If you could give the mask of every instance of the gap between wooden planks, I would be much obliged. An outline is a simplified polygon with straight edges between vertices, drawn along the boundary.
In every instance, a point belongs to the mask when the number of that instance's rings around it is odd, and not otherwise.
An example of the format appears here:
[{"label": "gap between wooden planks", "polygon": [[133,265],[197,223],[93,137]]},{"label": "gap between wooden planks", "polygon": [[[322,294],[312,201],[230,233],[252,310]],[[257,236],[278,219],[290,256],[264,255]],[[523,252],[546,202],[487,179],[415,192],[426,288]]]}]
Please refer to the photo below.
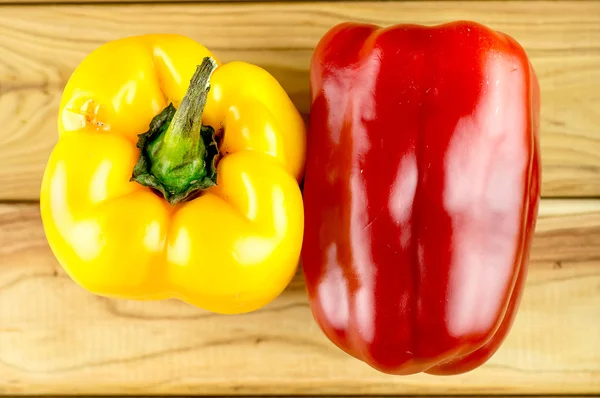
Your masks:
[{"label": "gap between wooden planks", "polygon": [[205,44],[224,61],[243,60],[261,65],[278,79],[304,115],[309,111],[308,68],[313,48],[328,29],[339,22],[350,20],[382,24],[407,23],[435,24],[460,19],[469,19],[481,22],[514,36],[528,52],[540,79],[542,94],[542,127],[543,195],[549,197],[600,196],[600,1],[571,1],[535,2],[527,1],[493,2],[486,1],[440,2],[317,2],[301,3],[169,4],[0,6],[0,126],[0,200],[37,200],[42,173],[50,151],[56,140],[56,116],[62,88],[73,70],[85,55],[104,42],[121,37],[153,32],[167,32],[185,34]]},{"label": "gap between wooden planks", "polygon": [[60,269],[48,248],[42,229],[37,204],[0,204],[0,386],[0,394],[363,394],[600,394],[600,200],[547,200],[542,201],[534,242],[526,291],[515,325],[500,351],[482,368],[462,376],[438,378],[424,375],[397,377],[382,375],[344,354],[325,338],[311,318],[301,276],[297,277],[280,297],[262,310],[242,316],[214,315],[176,301],[148,302],[122,301],[96,297],[80,289]]}]

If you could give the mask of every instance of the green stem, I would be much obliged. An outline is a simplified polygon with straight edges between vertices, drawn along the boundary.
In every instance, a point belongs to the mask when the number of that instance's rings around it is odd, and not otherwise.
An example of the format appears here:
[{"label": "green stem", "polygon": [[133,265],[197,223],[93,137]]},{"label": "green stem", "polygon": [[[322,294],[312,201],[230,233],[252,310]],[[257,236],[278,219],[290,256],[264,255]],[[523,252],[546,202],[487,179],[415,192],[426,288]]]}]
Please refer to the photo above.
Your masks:
[{"label": "green stem", "polygon": [[152,120],[149,131],[139,136],[138,145],[140,149],[140,157],[134,169],[131,180],[159,191],[172,205],[196,196],[199,192],[216,184],[216,169],[215,162],[218,149],[214,137],[214,131],[211,127],[202,125],[202,116],[210,87],[210,77],[218,65],[212,58],[206,57],[193,76],[186,94],[177,110],[171,104]]}]

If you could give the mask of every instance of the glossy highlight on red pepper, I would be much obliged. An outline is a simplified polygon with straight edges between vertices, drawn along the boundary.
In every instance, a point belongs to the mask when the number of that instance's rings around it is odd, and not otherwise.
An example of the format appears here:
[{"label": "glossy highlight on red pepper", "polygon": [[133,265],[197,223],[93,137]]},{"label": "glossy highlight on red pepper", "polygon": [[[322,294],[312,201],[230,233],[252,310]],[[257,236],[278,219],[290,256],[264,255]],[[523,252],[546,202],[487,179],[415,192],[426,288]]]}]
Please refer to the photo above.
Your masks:
[{"label": "glossy highlight on red pepper", "polygon": [[540,91],[536,75],[523,48],[512,38],[475,22],[459,21],[437,26],[398,25],[385,28],[348,22],[332,28],[319,42],[310,65],[311,113],[308,141],[308,159],[304,184],[305,224],[302,265],[314,318],[330,340],[347,353],[381,371],[393,374],[425,373],[447,375],[468,372],[485,363],[500,348],[516,316],[525,283],[531,242],[538,212],[541,166],[539,140]]}]

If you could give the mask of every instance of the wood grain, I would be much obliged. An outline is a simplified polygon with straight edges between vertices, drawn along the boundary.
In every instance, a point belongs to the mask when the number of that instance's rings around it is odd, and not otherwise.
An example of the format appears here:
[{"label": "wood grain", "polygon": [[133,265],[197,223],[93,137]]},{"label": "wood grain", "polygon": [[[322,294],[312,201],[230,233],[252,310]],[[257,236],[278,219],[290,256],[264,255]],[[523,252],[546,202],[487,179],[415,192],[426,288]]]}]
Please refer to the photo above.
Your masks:
[{"label": "wood grain", "polygon": [[[138,4],[153,3],[185,3],[198,2],[203,3],[216,2],[221,3],[250,2],[255,0],[0,0],[0,5],[37,5],[54,4],[52,5],[61,4],[94,4],[117,3],[134,3]],[[263,2],[270,2],[281,1],[281,0],[260,0]],[[282,0],[284,1],[294,1],[292,0]],[[321,0],[314,0],[319,1]],[[368,0],[373,1],[375,0]]]},{"label": "wood grain", "polygon": [[498,353],[482,368],[462,376],[441,378],[426,376],[394,377],[381,374],[342,353],[325,338],[311,318],[301,276],[297,277],[284,293],[264,309],[243,316],[222,316],[211,314],[176,301],[150,302],[120,301],[96,297],[80,289],[61,271],[48,248],[42,229],[37,204],[0,205],[0,361],[0,394],[256,394],[511,394],[577,394],[600,393],[600,200],[543,200],[535,237],[526,292],[514,328]]},{"label": "wood grain", "polygon": [[85,55],[103,42],[121,37],[151,32],[174,32],[187,35],[206,44],[224,61],[239,59],[259,64],[275,75],[303,113],[308,113],[308,67],[313,48],[324,33],[335,24],[347,20],[377,23],[385,25],[404,22],[434,24],[459,19],[476,20],[512,35],[525,47],[539,76],[542,92],[543,195],[549,197],[600,196],[600,1],[504,2],[473,1],[465,2],[349,2],[199,4],[173,4],[0,6],[0,126],[0,199],[38,199],[41,176],[48,156],[56,138],[56,112],[62,88],[72,71]]}]

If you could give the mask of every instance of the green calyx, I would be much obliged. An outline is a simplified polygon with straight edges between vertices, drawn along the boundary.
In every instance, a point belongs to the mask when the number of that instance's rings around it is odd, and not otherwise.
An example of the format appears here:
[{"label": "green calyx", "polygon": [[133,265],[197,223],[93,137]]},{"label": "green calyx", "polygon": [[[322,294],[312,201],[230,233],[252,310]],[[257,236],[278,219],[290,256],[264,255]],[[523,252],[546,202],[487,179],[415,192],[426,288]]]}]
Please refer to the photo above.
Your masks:
[{"label": "green calyx", "polygon": [[193,75],[187,92],[178,110],[171,103],[159,114],[153,118],[148,131],[139,135],[137,146],[140,150],[140,156],[134,168],[130,181],[135,181],[142,185],[152,188],[161,193],[171,205],[194,198],[204,190],[216,184],[216,162],[219,152],[213,127],[202,125],[202,116],[210,86],[210,77],[218,65],[212,58],[206,57]]}]

